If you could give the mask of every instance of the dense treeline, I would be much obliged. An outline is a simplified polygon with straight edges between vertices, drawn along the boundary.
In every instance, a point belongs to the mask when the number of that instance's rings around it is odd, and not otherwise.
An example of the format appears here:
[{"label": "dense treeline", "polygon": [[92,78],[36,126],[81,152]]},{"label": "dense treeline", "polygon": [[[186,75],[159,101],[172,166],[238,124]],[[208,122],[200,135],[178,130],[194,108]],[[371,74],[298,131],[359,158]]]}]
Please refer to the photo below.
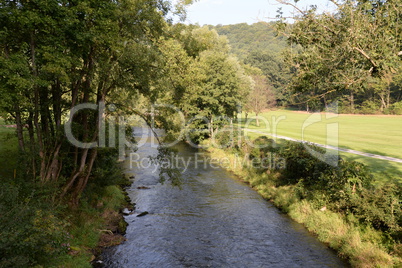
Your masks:
[{"label": "dense treeline", "polygon": [[259,22],[251,25],[246,24],[224,25],[210,26],[214,29],[221,35],[226,36],[230,42],[231,50],[236,56],[246,64],[259,68],[267,79],[267,83],[273,87],[272,90],[275,94],[278,105],[284,106],[289,104],[290,97],[286,87],[290,80],[291,71],[285,63],[282,53],[287,47],[287,37],[281,34],[278,34],[275,22]]}]

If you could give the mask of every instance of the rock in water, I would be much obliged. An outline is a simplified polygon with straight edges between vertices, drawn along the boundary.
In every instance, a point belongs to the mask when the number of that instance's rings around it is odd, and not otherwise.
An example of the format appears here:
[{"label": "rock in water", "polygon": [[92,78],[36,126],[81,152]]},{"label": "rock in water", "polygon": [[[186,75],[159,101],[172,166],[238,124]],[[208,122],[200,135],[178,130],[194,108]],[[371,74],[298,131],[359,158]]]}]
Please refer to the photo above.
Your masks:
[{"label": "rock in water", "polygon": [[124,208],[122,212],[125,216],[126,214],[126,216],[131,214],[132,210],[128,209],[129,208]]},{"label": "rock in water", "polygon": [[149,214],[147,211],[145,211],[137,215],[137,217],[141,217],[146,215]]}]

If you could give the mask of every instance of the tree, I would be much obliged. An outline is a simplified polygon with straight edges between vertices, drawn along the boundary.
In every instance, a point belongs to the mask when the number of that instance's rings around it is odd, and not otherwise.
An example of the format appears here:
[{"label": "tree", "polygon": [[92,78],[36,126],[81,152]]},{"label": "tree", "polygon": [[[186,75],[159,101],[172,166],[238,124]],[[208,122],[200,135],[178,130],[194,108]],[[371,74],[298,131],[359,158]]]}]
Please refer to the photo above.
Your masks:
[{"label": "tree", "polygon": [[244,63],[251,65],[260,69],[267,80],[273,87],[275,93],[276,99],[282,103],[282,105],[287,103],[289,101],[289,97],[286,91],[286,87],[289,82],[291,78],[289,69],[286,65],[283,57],[279,53],[277,54],[267,51],[260,50],[262,51],[252,51],[246,58]]},{"label": "tree", "polygon": [[162,40],[160,47],[161,51],[165,58],[165,77],[157,83],[166,88],[166,84],[171,87],[170,92],[160,99],[168,103],[173,103],[179,107],[190,122],[187,127],[192,134],[194,141],[198,142],[207,137],[213,136],[217,129],[229,121],[237,113],[251,86],[251,81],[236,58],[230,56],[228,42],[226,38],[219,36],[217,32],[206,27],[198,27],[182,25],[174,25],[171,30],[172,39]]},{"label": "tree", "polygon": [[[50,183],[62,185],[62,196],[68,195],[72,204],[77,205],[80,196],[87,184],[98,153],[98,148],[77,148],[70,145],[63,134],[63,126],[68,110],[82,103],[91,103],[99,106],[102,102],[113,103],[110,98],[115,92],[124,90],[131,96],[142,94],[151,98],[155,95],[150,83],[163,73],[156,65],[160,56],[155,43],[164,32],[169,7],[167,2],[142,0],[138,1],[125,0],[119,1],[88,1],[34,0],[32,1],[3,1],[0,5],[0,22],[2,26],[0,38],[0,82],[1,110],[10,115],[16,123],[20,150],[28,156],[26,164],[26,173],[43,184]],[[73,133],[78,140],[90,143],[97,142],[99,135],[98,112],[86,110],[77,114],[72,120]],[[24,133],[24,126],[28,127],[28,137]]]},{"label": "tree", "polygon": [[289,44],[300,46],[301,50],[288,56],[290,64],[298,70],[292,82],[292,87],[294,91],[306,96],[311,95],[317,99],[322,99],[325,103],[339,99],[347,94],[352,112],[355,107],[356,96],[366,96],[371,92],[380,98],[383,108],[389,107],[387,100],[390,95],[389,86],[392,79],[401,67],[400,60],[398,54],[401,49],[399,27],[395,23],[400,17],[400,1],[332,1],[338,7],[335,13],[326,13],[317,15],[314,8],[307,11],[303,11],[289,1],[279,1],[285,4],[291,5],[299,11],[300,15],[294,25],[289,25]]},{"label": "tree", "polygon": [[247,105],[256,115],[256,123],[258,127],[260,126],[259,119],[259,114],[265,109],[274,107],[276,102],[274,93],[272,89],[269,85],[265,76],[259,75],[252,76],[254,83],[254,87],[250,93],[248,97],[248,101]]}]

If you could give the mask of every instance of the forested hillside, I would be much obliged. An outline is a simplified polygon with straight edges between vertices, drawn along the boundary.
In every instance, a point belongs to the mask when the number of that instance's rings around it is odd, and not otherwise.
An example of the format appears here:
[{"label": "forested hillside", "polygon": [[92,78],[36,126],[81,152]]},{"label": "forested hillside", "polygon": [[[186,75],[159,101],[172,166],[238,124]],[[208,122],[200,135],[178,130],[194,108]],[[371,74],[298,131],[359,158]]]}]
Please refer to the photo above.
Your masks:
[{"label": "forested hillside", "polygon": [[289,104],[289,98],[286,86],[290,79],[289,68],[284,64],[283,51],[288,48],[287,39],[284,35],[278,33],[275,22],[259,22],[251,25],[245,23],[232,25],[226,25],[210,26],[220,34],[226,36],[230,43],[232,53],[245,63],[258,68],[262,70],[263,75],[267,77],[269,84],[273,86],[277,101],[279,105],[285,105]]},{"label": "forested hillside", "polygon": [[259,22],[251,25],[245,23],[230,25],[219,25],[212,27],[221,35],[225,35],[229,40],[233,53],[241,59],[245,59],[253,52],[257,51],[275,54],[280,54],[282,50],[286,48],[287,46],[286,38],[282,35],[278,35],[275,26],[274,22],[269,23],[265,22]]}]

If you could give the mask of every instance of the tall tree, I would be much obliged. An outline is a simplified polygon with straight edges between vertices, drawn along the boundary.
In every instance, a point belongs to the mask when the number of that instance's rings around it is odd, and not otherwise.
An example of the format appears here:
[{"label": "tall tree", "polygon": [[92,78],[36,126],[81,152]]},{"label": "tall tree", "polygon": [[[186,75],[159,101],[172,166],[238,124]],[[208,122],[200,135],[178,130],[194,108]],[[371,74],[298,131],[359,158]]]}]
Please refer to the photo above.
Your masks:
[{"label": "tall tree", "polygon": [[350,108],[354,109],[356,96],[373,92],[381,101],[383,108],[389,107],[390,85],[392,79],[401,67],[399,55],[400,47],[400,27],[397,22],[401,16],[401,1],[336,1],[332,1],[337,7],[337,11],[333,13],[316,14],[315,9],[304,11],[300,9],[293,3],[289,1],[279,1],[286,4],[291,5],[301,13],[295,25],[289,25],[289,43],[300,46],[301,50],[289,55],[290,63],[299,70],[293,80],[293,89],[305,95],[311,95],[315,98],[321,98],[326,102],[338,99],[345,94],[349,95]]},{"label": "tall tree", "polygon": [[[157,67],[159,53],[154,43],[163,33],[166,26],[166,17],[169,12],[169,3],[164,1],[132,0],[113,1],[105,0],[95,1],[34,0],[30,1],[3,1],[0,5],[0,22],[2,26],[0,37],[0,82],[1,110],[12,116],[16,123],[19,140],[20,150],[30,156],[27,166],[27,173],[44,184],[49,182],[63,185],[62,195],[68,194],[72,203],[76,204],[89,179],[98,151],[96,147],[79,148],[69,145],[63,133],[63,125],[69,109],[83,103],[91,103],[99,106],[102,102],[114,102],[109,98],[117,91],[125,90],[132,95],[141,93],[152,98],[151,82],[162,73]],[[89,143],[96,143],[99,136],[98,112],[86,109],[77,114],[72,120],[73,133],[78,140]],[[28,129],[28,138],[22,132],[26,125]]]},{"label": "tall tree", "polygon": [[256,123],[259,128],[260,125],[259,118],[259,114],[265,109],[274,107],[276,103],[275,96],[272,87],[268,83],[266,77],[262,75],[253,75],[252,77],[254,82],[254,86],[248,97],[247,107],[255,113],[256,117]]},{"label": "tall tree", "polygon": [[197,142],[206,137],[213,136],[217,129],[234,116],[241,106],[250,88],[251,82],[238,60],[229,54],[229,48],[227,39],[218,35],[215,30],[211,30],[207,27],[200,27],[180,25],[175,25],[172,30],[173,39],[161,41],[161,50],[165,58],[167,76],[163,78],[160,84],[165,86],[169,84],[172,88],[172,94],[167,94],[161,100],[178,105],[189,121],[188,127]]}]

